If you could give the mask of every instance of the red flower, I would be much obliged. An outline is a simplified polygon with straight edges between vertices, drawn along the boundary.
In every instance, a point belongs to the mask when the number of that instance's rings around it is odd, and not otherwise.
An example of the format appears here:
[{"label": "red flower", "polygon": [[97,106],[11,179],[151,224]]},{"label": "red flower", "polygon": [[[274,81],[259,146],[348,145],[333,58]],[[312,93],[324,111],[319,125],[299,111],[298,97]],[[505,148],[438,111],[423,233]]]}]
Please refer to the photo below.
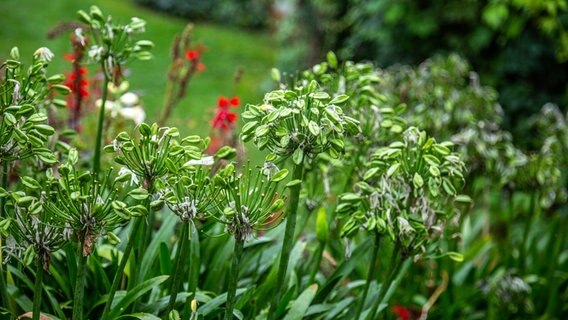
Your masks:
[{"label": "red flower", "polygon": [[218,100],[217,107],[220,109],[227,109],[230,107],[238,107],[240,104],[240,100],[237,96],[230,98],[231,99],[221,96],[217,98],[219,99]]},{"label": "red flower", "polygon": [[194,61],[200,58],[200,52],[196,50],[187,50],[185,53],[186,59],[190,61]]},{"label": "red flower", "polygon": [[82,76],[87,74],[87,69],[83,67],[79,67],[78,72],[71,73],[67,78],[64,85],[71,89],[73,94],[78,94],[82,97],[86,97],[89,95],[88,90],[88,83]]},{"label": "red flower", "polygon": [[213,121],[212,126],[213,128],[222,130],[223,131],[232,129],[237,119],[237,114],[229,111],[225,109],[218,109],[217,113]]},{"label": "red flower", "polygon": [[403,306],[396,305],[392,307],[392,312],[397,316],[397,320],[408,320],[412,318],[413,316],[412,312],[407,308]]},{"label": "red flower", "polygon": [[215,129],[218,129],[222,131],[232,130],[236,122],[237,118],[237,114],[230,111],[230,107],[238,107],[240,104],[240,99],[236,96],[229,98],[223,96],[219,96],[217,104],[217,112],[212,123],[212,127]]},{"label": "red flower", "polygon": [[197,71],[201,71],[200,72],[207,70],[206,69],[205,63],[204,65],[202,62],[198,62],[196,66]]}]

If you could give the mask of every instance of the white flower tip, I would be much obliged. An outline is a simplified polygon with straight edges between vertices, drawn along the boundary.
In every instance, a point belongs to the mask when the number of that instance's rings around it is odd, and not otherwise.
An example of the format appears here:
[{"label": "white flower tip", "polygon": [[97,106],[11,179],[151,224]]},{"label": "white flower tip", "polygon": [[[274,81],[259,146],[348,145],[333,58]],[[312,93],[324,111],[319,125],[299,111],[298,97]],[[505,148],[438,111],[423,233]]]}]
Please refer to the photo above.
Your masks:
[{"label": "white flower tip", "polygon": [[52,60],[54,56],[53,52],[48,48],[46,47],[41,47],[34,52],[34,56],[40,60],[46,62],[48,62]]},{"label": "white flower tip", "polygon": [[197,160],[190,160],[184,164],[184,166],[201,165],[210,166],[214,164],[214,160],[213,156],[208,156]]}]

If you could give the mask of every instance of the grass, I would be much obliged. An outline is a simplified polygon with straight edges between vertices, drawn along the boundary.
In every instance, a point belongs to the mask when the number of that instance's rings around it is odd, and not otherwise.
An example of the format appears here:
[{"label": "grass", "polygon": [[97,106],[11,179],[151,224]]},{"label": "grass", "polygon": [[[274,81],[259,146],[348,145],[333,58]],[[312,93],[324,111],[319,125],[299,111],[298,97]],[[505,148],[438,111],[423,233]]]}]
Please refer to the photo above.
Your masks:
[{"label": "grass", "polygon": [[[181,32],[188,21],[156,12],[138,5],[131,0],[116,1],[112,0],[77,1],[59,0],[48,1],[36,0],[1,0],[0,10],[3,14],[0,32],[0,59],[7,57],[12,46],[18,46],[23,59],[31,56],[36,49],[43,46],[49,47],[57,56],[50,67],[51,73],[65,72],[71,67],[63,58],[64,53],[72,51],[68,36],[64,34],[53,40],[46,39],[46,33],[60,22],[74,20],[79,9],[88,10],[91,4],[97,4],[105,14],[111,14],[116,21],[126,22],[134,16],[147,20],[146,33],[140,37],[155,42],[154,60],[141,62],[136,61],[130,64],[130,89],[141,95],[147,114],[147,122],[156,121],[162,104],[166,78],[165,73],[170,62],[169,53],[171,42],[177,32]],[[269,70],[275,63],[275,53],[273,41],[267,33],[247,31],[218,25],[196,23],[194,30],[194,41],[203,43],[207,48],[202,60],[208,68],[191,82],[187,96],[177,107],[170,119],[169,125],[178,127],[182,134],[198,134],[205,135],[209,133],[208,125],[218,96],[240,96],[243,106],[247,103],[255,103],[261,100],[264,92],[270,87]],[[234,81],[234,73],[239,68],[244,68],[244,75],[237,85]]]}]

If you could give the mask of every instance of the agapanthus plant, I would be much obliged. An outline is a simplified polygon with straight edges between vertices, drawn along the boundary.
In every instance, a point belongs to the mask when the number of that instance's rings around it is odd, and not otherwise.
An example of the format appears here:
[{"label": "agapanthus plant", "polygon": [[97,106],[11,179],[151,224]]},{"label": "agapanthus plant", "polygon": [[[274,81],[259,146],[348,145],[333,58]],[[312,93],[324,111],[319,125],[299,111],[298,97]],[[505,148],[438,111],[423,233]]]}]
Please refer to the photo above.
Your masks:
[{"label": "agapanthus plant", "polygon": [[134,40],[136,35],[144,32],[145,21],[139,18],[132,18],[129,24],[115,24],[110,16],[105,17],[98,7],[92,6],[88,13],[84,11],[80,10],[78,14],[79,19],[88,26],[88,30],[83,30],[92,43],[88,50],[88,56],[90,61],[100,65],[104,78],[102,89],[102,102],[99,115],[95,145],[93,164],[93,173],[98,174],[100,167],[100,154],[102,147],[104,121],[106,101],[108,97],[108,86],[109,82],[118,83],[122,74],[123,65],[133,59],[146,60],[151,59],[152,55],[148,52],[153,46],[153,42],[146,40]]},{"label": "agapanthus plant", "polygon": [[278,182],[284,179],[288,174],[288,169],[275,169],[268,171],[262,168],[254,170],[247,165],[240,174],[231,163],[217,174],[217,179],[222,186],[221,195],[216,202],[217,214],[213,217],[225,226],[225,231],[233,237],[235,241],[234,252],[228,287],[227,303],[225,311],[225,319],[232,319],[239,271],[245,242],[251,239],[256,231],[276,226],[273,220],[280,220],[273,215],[281,214],[284,206],[284,200],[278,195]]},{"label": "agapanthus plant", "polygon": [[9,202],[4,208],[7,212],[7,217],[0,220],[0,236],[6,238],[6,243],[2,249],[7,256],[0,263],[6,263],[11,257],[15,257],[25,266],[35,265],[35,280],[32,313],[33,320],[39,319],[42,301],[43,279],[44,273],[49,271],[52,253],[56,251],[69,240],[64,227],[56,217],[46,213],[43,207],[46,198],[44,192],[38,196],[33,196],[41,187],[40,183],[29,177],[24,177],[21,182],[31,190],[31,194],[20,191],[10,193],[3,192],[0,197],[9,197]]},{"label": "agapanthus plant", "polygon": [[[182,146],[178,140],[179,132],[176,128],[160,127],[156,124],[150,125],[143,123],[138,126],[139,137],[135,139],[125,132],[119,133],[110,145],[105,146],[106,151],[114,154],[114,161],[122,167],[119,172],[120,177],[130,181],[131,185],[136,187],[131,193],[136,195],[141,200],[146,200],[147,223],[143,223],[141,218],[135,220],[133,224],[131,234],[124,252],[125,257],[128,257],[136,242],[137,246],[137,256],[141,256],[152,234],[154,217],[152,210],[153,201],[163,186],[163,181],[170,169],[174,169],[181,165],[186,156],[200,159],[201,153],[190,146]],[[123,259],[113,281],[109,296],[103,312],[103,317],[107,316],[110,311],[110,307],[121,278],[127,259]],[[160,205],[159,201],[155,204]]]},{"label": "agapanthus plant", "polygon": [[[199,257],[199,235],[198,230],[201,224],[206,223],[209,216],[215,212],[215,202],[221,195],[220,185],[215,181],[213,168],[219,165],[219,160],[231,158],[235,153],[234,149],[226,147],[222,148],[213,156],[204,156],[204,152],[209,144],[209,139],[202,139],[197,136],[190,136],[182,139],[182,144],[190,146],[195,153],[201,155],[201,159],[195,159],[195,156],[187,156],[182,164],[176,167],[170,166],[171,174],[166,178],[164,190],[157,201],[163,201],[169,207],[170,211],[179,217],[181,224],[179,239],[179,246],[169,290],[170,296],[166,314],[173,313],[178,291],[181,285],[185,269],[189,269],[188,292],[192,293],[194,297],[187,297],[188,303],[195,297],[200,266],[200,261],[196,259],[189,261],[189,268],[186,262],[188,256]],[[186,307],[185,314],[190,311]]]},{"label": "agapanthus plant", "polygon": [[[145,208],[141,206],[130,206],[119,200],[117,186],[118,180],[111,181],[111,171],[107,172],[101,181],[96,174],[89,172],[80,172],[75,167],[78,161],[78,152],[74,149],[70,150],[67,162],[58,168],[58,179],[53,175],[48,181],[46,188],[46,198],[42,205],[48,215],[55,217],[66,230],[66,234],[78,245],[77,257],[78,261],[77,272],[77,277],[74,294],[73,319],[82,319],[83,309],[84,280],[87,257],[92,253],[94,245],[99,237],[110,233],[119,226],[125,224],[131,217],[145,214]],[[131,193],[132,197],[137,198],[137,193]],[[110,235],[113,239],[117,237]]]},{"label": "agapanthus plant", "polygon": [[457,196],[457,191],[463,183],[465,167],[459,156],[451,151],[451,143],[438,143],[424,132],[414,127],[410,127],[403,134],[403,140],[391,144],[375,151],[368,164],[368,169],[364,175],[364,180],[356,184],[354,193],[346,193],[340,196],[340,203],[337,208],[340,217],[346,219],[342,229],[343,236],[352,237],[362,228],[375,236],[375,246],[372,252],[372,264],[369,270],[367,283],[358,310],[358,317],[362,314],[369,285],[375,278],[375,264],[380,241],[386,238],[394,243],[393,260],[386,280],[383,284],[377,302],[369,311],[369,319],[373,319],[379,304],[395,275],[400,262],[416,255],[424,254],[429,243],[442,234],[446,224],[457,211],[447,204],[453,201],[469,201],[467,196]]},{"label": "agapanthus plant", "polygon": [[[65,78],[61,75],[55,75],[50,77],[46,76],[46,68],[53,57],[53,53],[47,48],[43,47],[38,49],[34,54],[31,67],[25,68],[19,59],[19,52],[17,48],[13,48],[11,52],[11,59],[7,60],[0,66],[0,70],[4,69],[4,75],[0,80],[0,92],[5,93],[0,96],[0,161],[4,166],[4,172],[7,172],[7,167],[10,162],[24,159],[34,156],[47,163],[55,163],[56,159],[46,145],[48,138],[55,133],[53,128],[47,124],[47,116],[40,111],[41,106],[45,106],[48,97],[53,96],[52,92],[59,92],[65,94],[69,93],[69,88],[61,84]],[[50,102],[65,105],[64,101],[53,99]]]},{"label": "agapanthus plant", "polygon": [[290,201],[287,213],[287,222],[280,261],[276,288],[277,292],[274,297],[268,319],[273,319],[277,301],[282,289],[294,236],[299,196],[305,163],[312,161],[319,153],[328,152],[332,158],[338,158],[343,151],[345,134],[357,134],[360,130],[356,120],[345,115],[340,106],[348,100],[349,96],[343,95],[332,98],[328,93],[318,90],[318,84],[315,80],[290,90],[276,90],[265,95],[263,105],[248,105],[246,111],[241,115],[246,122],[241,131],[243,141],[252,140],[260,150],[266,149],[281,160],[291,157],[294,164],[292,179],[298,182],[291,187],[290,194]]}]

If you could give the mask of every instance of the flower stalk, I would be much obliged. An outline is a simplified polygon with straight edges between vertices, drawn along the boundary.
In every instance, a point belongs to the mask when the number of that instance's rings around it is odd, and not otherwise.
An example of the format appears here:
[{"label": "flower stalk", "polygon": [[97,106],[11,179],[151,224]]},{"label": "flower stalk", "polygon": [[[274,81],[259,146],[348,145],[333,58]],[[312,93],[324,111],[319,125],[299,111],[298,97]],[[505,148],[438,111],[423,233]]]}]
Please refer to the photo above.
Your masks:
[{"label": "flower stalk", "polygon": [[185,265],[186,258],[189,245],[188,229],[191,228],[190,223],[183,223],[181,227],[179,239],[180,247],[176,259],[175,268],[172,276],[171,277],[170,288],[169,286],[170,297],[166,311],[165,316],[166,318],[174,308],[177,296],[178,291],[181,285],[182,281],[183,272]]},{"label": "flower stalk", "polygon": [[407,258],[399,257],[400,248],[400,244],[398,241],[393,250],[392,255],[390,262],[390,267],[385,280],[381,285],[381,288],[375,302],[371,308],[369,313],[366,320],[375,320],[379,308],[386,294],[397,274],[399,270],[401,263]]},{"label": "flower stalk", "polygon": [[103,313],[101,318],[106,319],[110,310],[114,297],[119,285],[131,252],[135,242],[136,235],[139,231],[141,223],[143,219],[139,217],[135,219],[132,228],[130,235],[129,240],[123,253],[123,256],[121,260],[117,270],[114,276],[112,284],[110,289],[108,293],[108,297],[105,305]]},{"label": "flower stalk", "polygon": [[[298,183],[290,188],[290,194],[284,238],[283,240],[276,284],[274,297],[271,303],[268,319],[270,320],[274,319],[278,301],[281,297],[285,280],[290,254],[293,247],[299,201],[301,187],[301,183]],[[303,174],[303,164],[301,163],[294,166],[292,181],[297,180],[302,180]]]},{"label": "flower stalk", "polygon": [[32,312],[33,310],[32,320],[39,320],[41,311],[42,293],[42,289],[44,270],[40,259],[37,259],[36,268],[36,275],[34,289],[33,303],[33,307]]},{"label": "flower stalk", "polygon": [[[110,81],[109,76],[108,78],[107,72],[104,72],[104,79],[102,91],[102,98],[101,96],[102,102],[101,107],[99,113],[98,125],[97,126],[96,144],[94,152],[93,169],[95,176],[98,176],[100,169],[100,160],[101,156],[104,124],[105,112],[105,108],[106,102],[108,98],[108,85]],[[103,71],[104,69],[104,63],[103,65]]]},{"label": "flower stalk", "polygon": [[243,252],[244,246],[244,240],[237,237],[235,237],[235,241],[234,252],[232,260],[232,264],[231,268],[229,281],[228,285],[227,302],[224,319],[227,320],[233,320],[233,312],[235,304],[236,291],[237,287],[240,264]]},{"label": "flower stalk", "polygon": [[86,262],[88,255],[84,255],[83,249],[85,244],[84,241],[81,241],[77,251],[77,256],[78,262],[74,294],[73,305],[72,320],[83,320],[83,313],[84,291],[84,285],[86,272]]},{"label": "flower stalk", "polygon": [[367,297],[370,285],[372,281],[376,280],[376,270],[377,272],[376,264],[379,250],[380,246],[380,234],[375,232],[375,240],[373,245],[373,249],[371,253],[371,259],[369,264],[369,268],[365,285],[362,297],[356,313],[355,320],[359,320],[364,309],[365,304]]}]

